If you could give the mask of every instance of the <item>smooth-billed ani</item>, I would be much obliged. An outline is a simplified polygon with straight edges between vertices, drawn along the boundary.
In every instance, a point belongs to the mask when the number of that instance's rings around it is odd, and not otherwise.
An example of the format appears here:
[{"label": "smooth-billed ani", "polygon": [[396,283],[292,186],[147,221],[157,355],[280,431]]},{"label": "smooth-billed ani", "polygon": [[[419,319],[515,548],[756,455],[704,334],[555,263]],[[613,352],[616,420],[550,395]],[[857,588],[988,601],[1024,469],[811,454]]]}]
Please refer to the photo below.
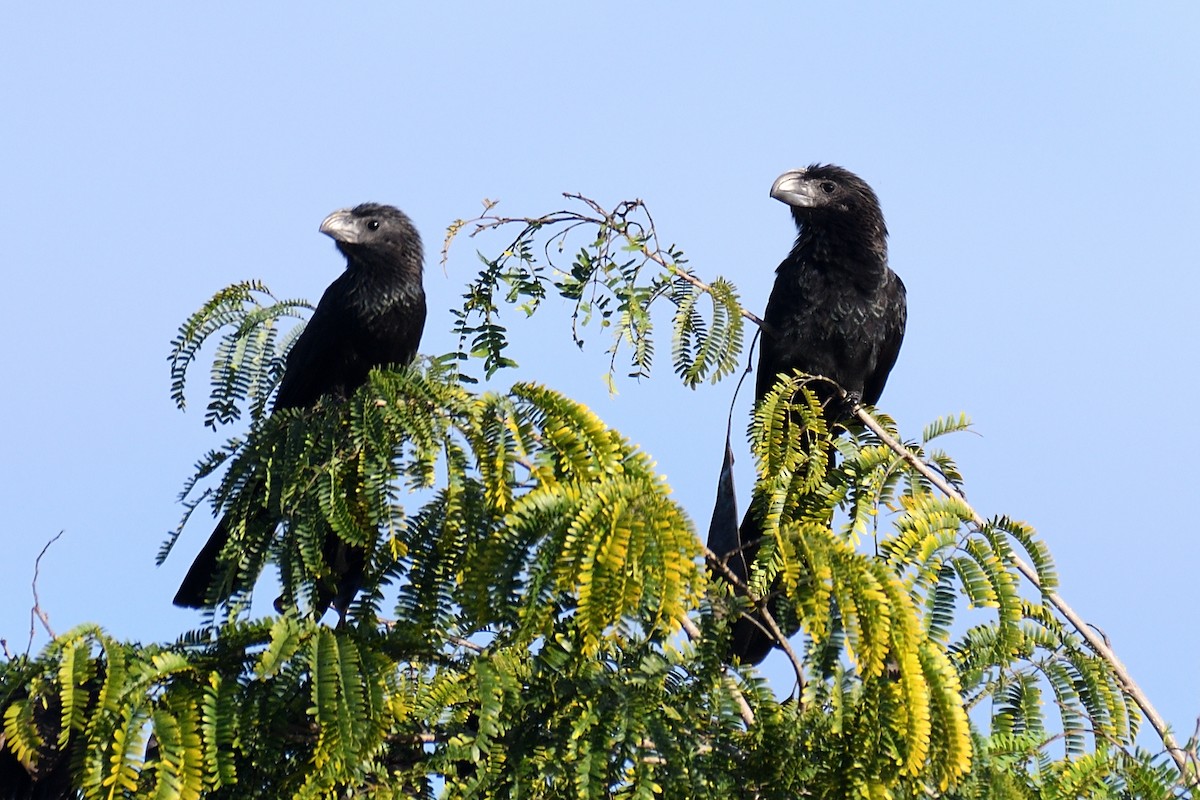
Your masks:
[{"label": "smooth-billed ani", "polygon": [[[422,280],[423,252],[420,237],[408,216],[392,206],[369,203],[331,213],[322,223],[319,230],[332,238],[346,259],[346,269],[327,289],[289,353],[273,406],[274,410],[312,407],[322,398],[329,402],[343,402],[366,381],[370,370],[378,367],[410,364],[416,355],[427,314]],[[208,606],[243,588],[234,584],[235,565],[223,566],[221,556],[230,535],[227,520],[222,518],[186,575],[173,601],[176,605],[196,608]],[[324,552],[337,577],[336,586],[317,587],[314,611],[319,615],[332,603],[343,614],[360,586],[364,564],[364,552],[344,545],[331,531]],[[220,579],[226,584],[218,589],[212,585]]]},{"label": "smooth-billed ani", "polygon": [[[792,250],[776,270],[777,277],[764,314],[755,395],[756,406],[770,392],[781,375],[791,376],[794,370],[831,379],[849,394],[850,402],[842,401],[833,387],[818,380],[808,385],[824,406],[826,419],[831,425],[848,420],[855,400],[875,405],[897,358],[906,324],[906,297],[903,282],[888,266],[885,222],[877,197],[868,184],[848,170],[832,165],[814,165],[784,173],[773,183],[770,196],[790,206],[798,234]],[[752,505],[736,532],[730,520],[737,521],[731,486],[723,481],[726,505],[718,501],[708,546],[745,583],[763,531]],[[757,664],[765,658],[775,642],[757,615],[740,617],[733,626],[728,659]]]}]

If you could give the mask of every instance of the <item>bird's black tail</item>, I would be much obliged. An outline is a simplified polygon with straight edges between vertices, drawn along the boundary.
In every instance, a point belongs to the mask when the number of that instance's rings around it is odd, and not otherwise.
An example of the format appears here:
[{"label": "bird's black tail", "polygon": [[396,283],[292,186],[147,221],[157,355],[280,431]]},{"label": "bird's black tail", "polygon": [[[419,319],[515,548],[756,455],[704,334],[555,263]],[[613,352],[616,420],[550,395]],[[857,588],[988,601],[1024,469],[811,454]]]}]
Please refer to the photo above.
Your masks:
[{"label": "bird's black tail", "polygon": [[[327,538],[324,555],[333,575],[317,587],[313,597],[312,611],[319,619],[332,604],[343,617],[361,587],[365,568],[366,554],[362,548],[347,544],[331,531]],[[236,569],[236,565],[222,565],[219,555],[231,537],[226,519],[222,518],[187,572],[173,600],[176,606],[190,608],[207,608],[238,591],[249,587],[232,586],[213,595],[212,586],[222,578],[222,572]],[[264,510],[261,517],[256,519],[256,525],[271,525],[271,518]]]},{"label": "bird's black tail", "polygon": [[737,501],[732,472],[734,458],[727,434],[724,457],[718,482],[716,499],[708,533],[707,548],[720,560],[725,560],[730,569],[743,581],[747,575],[746,561],[740,552],[740,545],[737,520]]},{"label": "bird's black tail", "polygon": [[[732,626],[726,662],[731,663],[736,660],[743,664],[757,665],[764,660],[776,643],[775,637],[770,633],[765,620],[760,613],[741,615]],[[755,559],[762,534],[752,506],[747,512],[736,532],[740,549],[737,557],[729,559],[730,568],[745,584],[749,573],[748,567]]]},{"label": "bird's black tail", "polygon": [[366,564],[366,552],[363,548],[348,544],[332,531],[327,536],[324,552],[325,559],[331,570],[332,574],[329,579],[318,584],[313,597],[313,612],[318,619],[328,610],[331,604],[343,619],[362,585]]},{"label": "bird's black tail", "polygon": [[218,524],[187,572],[173,600],[174,605],[182,607],[193,608],[211,607],[213,604],[209,598],[210,589],[220,569],[219,555],[229,539],[229,531],[224,518]]},{"label": "bird's black tail", "polygon": [[[758,547],[758,542],[762,534],[752,509],[748,511],[739,528],[736,493],[732,472],[734,459],[728,430],[725,451],[718,483],[716,499],[708,533],[707,547],[719,561],[723,562],[742,585],[746,584]],[[730,640],[725,661],[731,664],[735,659],[744,664],[758,664],[768,655],[775,642],[760,615],[741,616],[732,626]],[[714,568],[711,572],[719,579],[725,579],[724,571]]]}]

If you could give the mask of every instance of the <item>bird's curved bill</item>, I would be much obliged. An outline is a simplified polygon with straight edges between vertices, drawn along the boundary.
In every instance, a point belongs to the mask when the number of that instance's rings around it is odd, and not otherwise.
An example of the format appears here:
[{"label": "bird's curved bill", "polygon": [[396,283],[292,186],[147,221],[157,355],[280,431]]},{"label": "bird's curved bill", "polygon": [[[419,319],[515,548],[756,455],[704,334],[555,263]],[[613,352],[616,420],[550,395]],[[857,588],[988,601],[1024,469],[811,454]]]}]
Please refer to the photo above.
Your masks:
[{"label": "bird's curved bill", "polygon": [[324,219],[319,228],[320,232],[325,234],[337,241],[349,244],[357,243],[359,236],[359,229],[350,209],[342,209],[332,213]]},{"label": "bird's curved bill", "polygon": [[814,188],[811,182],[807,180],[806,171],[802,169],[793,169],[785,172],[776,179],[771,188],[770,196],[790,206],[799,207],[811,207],[816,205],[816,196]]}]

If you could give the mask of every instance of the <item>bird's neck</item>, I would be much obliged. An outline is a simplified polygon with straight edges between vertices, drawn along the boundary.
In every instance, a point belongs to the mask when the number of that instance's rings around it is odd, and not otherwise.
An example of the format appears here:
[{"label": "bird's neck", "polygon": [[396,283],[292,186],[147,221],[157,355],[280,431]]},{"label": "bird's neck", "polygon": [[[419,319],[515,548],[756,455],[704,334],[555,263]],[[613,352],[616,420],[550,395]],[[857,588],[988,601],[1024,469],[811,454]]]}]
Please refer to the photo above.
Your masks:
[{"label": "bird's neck", "polygon": [[886,231],[876,227],[870,227],[866,230],[841,230],[834,227],[810,225],[800,225],[797,238],[788,259],[783,263],[824,272],[840,272],[852,276],[856,283],[874,285],[884,280],[888,273]]},{"label": "bird's neck", "polygon": [[375,257],[371,254],[356,253],[348,258],[345,278],[351,295],[362,308],[374,312],[389,309],[394,304],[423,297],[422,283],[423,265],[421,257]]}]

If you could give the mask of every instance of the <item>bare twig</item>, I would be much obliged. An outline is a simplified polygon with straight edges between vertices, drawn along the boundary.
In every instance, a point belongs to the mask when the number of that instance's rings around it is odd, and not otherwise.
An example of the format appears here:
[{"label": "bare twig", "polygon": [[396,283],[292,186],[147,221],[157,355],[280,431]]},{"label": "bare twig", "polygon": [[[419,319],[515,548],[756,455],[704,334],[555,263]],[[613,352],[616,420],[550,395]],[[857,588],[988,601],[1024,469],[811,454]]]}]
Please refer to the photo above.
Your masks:
[{"label": "bare twig", "polygon": [[30,653],[35,635],[36,622],[40,620],[42,625],[52,640],[57,638],[55,633],[50,626],[48,613],[41,608],[37,585],[40,571],[40,562],[50,548],[65,532],[61,530],[47,542],[35,560],[34,574],[31,582],[32,592],[34,602],[31,611],[30,633],[26,651],[26,655]]},{"label": "bare twig", "polygon": [[[726,686],[738,707],[743,721],[748,728],[755,725],[755,716],[752,709],[749,705],[736,682],[730,674],[724,674],[724,681]],[[702,632],[691,619],[685,616],[682,620],[682,626],[685,632],[692,641],[698,641],[702,636]]]},{"label": "bare twig", "polygon": [[802,701],[804,686],[803,667],[798,657],[790,644],[789,638],[782,632],[764,600],[760,604],[759,610],[772,636],[776,639],[776,643],[784,652],[791,662],[797,682],[797,701],[803,707]]},{"label": "bare twig", "polygon": [[[1159,736],[1184,778],[1190,780],[1187,751],[1179,747],[1166,723],[1116,654],[1101,635],[1087,623],[1054,591],[1044,588],[1035,569],[1016,554],[1011,553],[1012,563],[1021,574],[1041,592],[1043,596],[1063,615],[1096,653],[1108,663],[1124,690],[1136,703]],[[963,504],[970,512],[973,524],[979,528],[986,527],[986,521],[941,474],[910,452],[884,429],[860,404],[856,404],[854,412],[858,419],[887,446],[947,496]]]},{"label": "bare twig", "polygon": [[[471,220],[457,219],[448,226],[441,250],[441,257],[440,262],[445,275],[447,271],[447,264],[449,256],[449,249],[452,242],[455,237],[465,225],[476,222],[484,217],[482,216]],[[499,201],[485,198],[482,202],[484,207],[483,215],[486,215]]]},{"label": "bare twig", "polygon": [[[761,613],[765,626],[764,631],[773,637],[792,663],[800,694],[803,694],[804,681],[802,664],[790,644],[788,638],[782,631],[768,609],[765,597],[755,602],[756,611]],[[748,586],[738,575],[731,570],[725,560],[720,558],[707,547],[702,547],[702,551],[708,564],[715,569],[736,589],[749,596]],[[764,625],[750,615],[746,617],[761,627]]]},{"label": "bare twig", "polygon": [[1200,755],[1197,751],[1197,746],[1200,741],[1200,718],[1198,718],[1195,729],[1189,742],[1191,749],[1187,750],[1188,759],[1192,768],[1192,776],[1200,775]]},{"label": "bare twig", "polygon": [[470,650],[478,654],[485,652],[485,648],[465,638],[456,636],[449,636],[448,641],[456,646]]}]

